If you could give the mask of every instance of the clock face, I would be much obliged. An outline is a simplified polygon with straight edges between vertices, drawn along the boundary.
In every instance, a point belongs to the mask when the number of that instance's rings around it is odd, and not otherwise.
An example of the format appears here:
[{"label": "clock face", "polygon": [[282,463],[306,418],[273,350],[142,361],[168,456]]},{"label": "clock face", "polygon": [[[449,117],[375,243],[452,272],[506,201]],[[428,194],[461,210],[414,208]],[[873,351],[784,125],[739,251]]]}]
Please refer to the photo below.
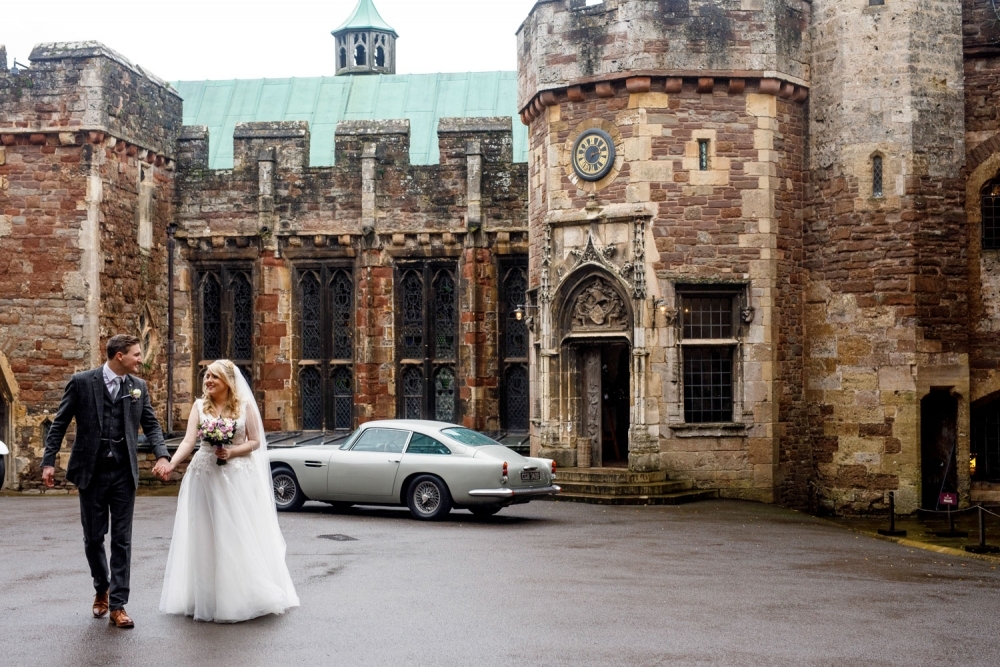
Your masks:
[{"label": "clock face", "polygon": [[609,173],[614,164],[615,158],[615,147],[612,139],[608,133],[597,129],[591,129],[585,131],[579,136],[574,144],[572,158],[572,165],[577,175],[582,179],[588,181],[598,181]]}]

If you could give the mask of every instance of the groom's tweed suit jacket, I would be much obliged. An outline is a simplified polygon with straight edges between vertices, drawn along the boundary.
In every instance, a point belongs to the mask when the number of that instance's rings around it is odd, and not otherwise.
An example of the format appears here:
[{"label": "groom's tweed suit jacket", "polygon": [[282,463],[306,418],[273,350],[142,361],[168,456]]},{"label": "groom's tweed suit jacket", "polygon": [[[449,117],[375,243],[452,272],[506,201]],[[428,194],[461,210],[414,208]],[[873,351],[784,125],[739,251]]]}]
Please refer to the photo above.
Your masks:
[{"label": "groom's tweed suit jacket", "polygon": [[[53,466],[70,422],[76,418],[77,430],[65,477],[81,489],[86,489],[92,478],[102,435],[102,422],[106,395],[102,367],[72,375],[68,383],[61,403],[47,435],[42,466]],[[121,390],[124,403],[125,438],[135,486],[139,480],[137,455],[138,429],[141,426],[157,458],[169,456],[160,426],[153,410],[145,381],[126,374]],[[137,388],[141,394],[135,399],[131,394]]]}]

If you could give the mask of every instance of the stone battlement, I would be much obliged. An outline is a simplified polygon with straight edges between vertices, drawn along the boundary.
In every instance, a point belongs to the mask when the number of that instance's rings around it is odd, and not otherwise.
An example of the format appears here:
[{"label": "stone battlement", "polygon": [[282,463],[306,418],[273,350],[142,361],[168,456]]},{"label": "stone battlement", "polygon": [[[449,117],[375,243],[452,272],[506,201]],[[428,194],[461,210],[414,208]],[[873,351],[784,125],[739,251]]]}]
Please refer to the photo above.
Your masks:
[{"label": "stone battlement", "polygon": [[520,61],[518,88],[519,109],[524,110],[540,92],[637,76],[709,77],[722,78],[774,78],[807,87],[809,76],[809,4],[793,0],[611,0],[590,7],[580,0],[539,0],[517,32]]},{"label": "stone battlement", "polygon": [[0,86],[7,94],[0,95],[0,132],[6,135],[81,132],[100,132],[168,157],[173,157],[175,138],[181,127],[182,101],[178,93],[164,81],[99,42],[43,43],[35,47],[30,56],[32,67],[13,76],[6,70],[6,51],[0,59]]}]

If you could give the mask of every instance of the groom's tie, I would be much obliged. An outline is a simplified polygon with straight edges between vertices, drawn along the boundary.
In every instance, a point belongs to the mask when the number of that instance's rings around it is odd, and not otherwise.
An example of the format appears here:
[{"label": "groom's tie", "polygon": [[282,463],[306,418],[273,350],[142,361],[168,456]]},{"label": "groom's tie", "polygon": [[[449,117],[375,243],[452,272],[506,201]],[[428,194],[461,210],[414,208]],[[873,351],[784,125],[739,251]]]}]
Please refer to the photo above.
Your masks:
[{"label": "groom's tie", "polygon": [[116,401],[119,393],[122,379],[121,377],[115,377],[113,380],[113,386],[111,392],[112,401]]}]

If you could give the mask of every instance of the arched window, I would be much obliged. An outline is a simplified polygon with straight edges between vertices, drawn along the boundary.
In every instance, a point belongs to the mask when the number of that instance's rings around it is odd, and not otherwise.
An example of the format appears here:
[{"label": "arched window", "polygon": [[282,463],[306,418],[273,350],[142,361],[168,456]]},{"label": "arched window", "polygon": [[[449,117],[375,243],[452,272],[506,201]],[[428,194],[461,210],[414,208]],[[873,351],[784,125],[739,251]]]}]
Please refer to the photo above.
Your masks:
[{"label": "arched window", "polygon": [[334,402],[334,421],[333,428],[337,430],[350,430],[353,425],[353,398],[352,373],[349,368],[341,366],[335,368],[332,375]]},{"label": "arched window", "polygon": [[529,422],[529,386],[527,370],[524,365],[513,365],[508,368],[505,379],[506,401],[506,427],[508,431],[517,432],[527,432]]},{"label": "arched window", "polygon": [[[529,388],[527,366],[529,349],[528,326],[523,309],[527,303],[527,272],[525,264],[521,261],[508,268],[502,275],[499,318],[502,328],[500,337],[501,349],[501,366],[500,370],[501,390],[500,412],[501,428],[514,433],[528,431],[529,411]],[[515,315],[522,308],[520,321]]]},{"label": "arched window", "polygon": [[322,345],[321,332],[322,322],[320,287],[319,281],[314,273],[310,272],[303,277],[301,285],[302,295],[302,359],[320,359],[322,355]]},{"label": "arched window", "polygon": [[385,67],[385,49],[381,46],[377,46],[376,52],[375,65],[380,68]]},{"label": "arched window", "polygon": [[348,67],[347,58],[347,53],[346,48],[342,47],[340,50],[340,62],[339,69],[344,69]]},{"label": "arched window", "polygon": [[217,274],[211,273],[205,276],[202,288],[202,358],[208,360],[214,360],[222,357],[222,334],[221,329],[222,321],[221,314],[222,308],[221,287]]},{"label": "arched window", "polygon": [[455,287],[454,281],[449,271],[441,271],[434,285],[435,289],[435,344],[434,357],[441,359],[450,359],[456,357],[457,329],[457,315]]},{"label": "arched window", "polygon": [[872,156],[872,198],[883,198],[883,158],[879,155]]},{"label": "arched window", "polygon": [[419,274],[414,271],[406,273],[402,283],[402,337],[403,346],[402,354],[403,358],[414,359],[423,358],[424,354],[423,345],[424,304],[423,297],[423,285]]},{"label": "arched window", "polygon": [[350,275],[345,271],[338,271],[331,280],[333,343],[333,349],[332,358],[340,360],[353,360],[353,334],[352,322],[353,312],[353,281]]},{"label": "arched window", "polygon": [[247,273],[238,271],[233,278],[231,287],[232,293],[233,323],[231,353],[231,359],[243,373],[245,377],[249,377],[253,354],[253,296],[251,284]]},{"label": "arched window", "polygon": [[367,65],[366,50],[364,46],[360,44],[358,44],[355,51],[355,66],[363,66]]},{"label": "arched window", "polygon": [[981,190],[981,205],[982,231],[981,248],[986,249],[1000,249],[1000,176],[986,183]]}]

